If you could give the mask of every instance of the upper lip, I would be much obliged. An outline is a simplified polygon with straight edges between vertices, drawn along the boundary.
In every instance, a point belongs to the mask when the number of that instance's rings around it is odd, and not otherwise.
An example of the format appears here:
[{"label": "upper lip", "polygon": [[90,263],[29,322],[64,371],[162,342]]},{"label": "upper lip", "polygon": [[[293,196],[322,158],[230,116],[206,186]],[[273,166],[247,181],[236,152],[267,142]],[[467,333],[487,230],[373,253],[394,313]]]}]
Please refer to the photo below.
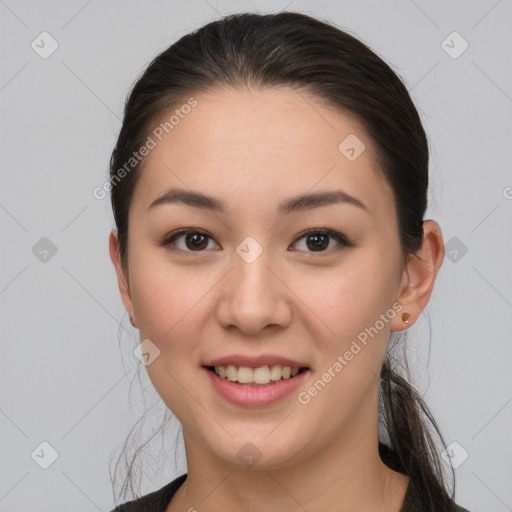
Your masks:
[{"label": "upper lip", "polygon": [[238,354],[234,354],[211,360],[203,364],[206,366],[226,366],[230,364],[240,367],[241,366],[255,368],[267,365],[269,366],[274,365],[288,366],[301,368],[309,366],[305,363],[301,362],[277,355],[266,354],[254,357]]}]

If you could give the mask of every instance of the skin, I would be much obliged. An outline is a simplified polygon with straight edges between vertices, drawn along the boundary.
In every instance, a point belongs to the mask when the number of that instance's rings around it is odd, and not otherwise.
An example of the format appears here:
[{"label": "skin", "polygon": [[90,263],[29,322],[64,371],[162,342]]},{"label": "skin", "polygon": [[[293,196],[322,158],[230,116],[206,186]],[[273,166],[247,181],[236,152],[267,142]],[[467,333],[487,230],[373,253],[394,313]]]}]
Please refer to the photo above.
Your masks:
[{"label": "skin", "polygon": [[[195,96],[199,104],[152,150],[146,160],[129,209],[128,270],[121,265],[115,229],[110,236],[110,254],[117,272],[122,299],[140,332],[140,340],[151,339],[161,353],[146,369],[161,398],[182,423],[188,464],[188,477],[168,506],[167,511],[205,510],[212,511],[300,510],[315,511],[400,511],[409,478],[384,466],[378,455],[378,378],[391,331],[400,331],[413,325],[428,302],[443,255],[442,233],[435,221],[425,221],[422,249],[402,262],[392,188],[381,178],[372,141],[354,119],[305,93],[276,88],[263,90],[218,90]],[[271,353],[306,362],[312,371],[298,391],[307,390],[350,346],[359,335],[395,304],[411,315],[406,325],[397,313],[307,405],[300,404],[295,392],[271,406],[252,408],[233,405],[216,393],[202,367],[206,360],[236,353],[254,356]],[[344,202],[278,216],[276,205],[292,196],[339,189],[361,200],[368,210]],[[162,205],[148,210],[149,205],[172,187],[202,192],[227,202],[226,213],[213,212],[178,203]],[[199,251],[181,235],[173,249],[158,243],[179,228],[199,228],[210,236]],[[345,247],[327,236],[325,249],[318,251],[308,237],[297,238],[309,228],[327,228],[345,235],[353,244]],[[349,161],[337,148],[349,134],[355,134],[367,148],[355,161]],[[250,235],[264,250],[250,265],[236,253],[237,246]],[[254,466],[245,466],[236,453],[250,441],[262,456]]]}]

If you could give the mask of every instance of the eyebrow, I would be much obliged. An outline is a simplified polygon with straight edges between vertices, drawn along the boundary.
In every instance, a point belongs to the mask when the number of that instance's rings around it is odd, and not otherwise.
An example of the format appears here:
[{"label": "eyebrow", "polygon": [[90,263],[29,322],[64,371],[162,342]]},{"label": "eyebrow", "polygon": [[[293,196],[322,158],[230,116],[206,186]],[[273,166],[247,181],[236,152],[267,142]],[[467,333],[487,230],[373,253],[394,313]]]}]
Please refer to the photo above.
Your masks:
[{"label": "eyebrow", "polygon": [[[302,195],[290,198],[281,203],[278,208],[278,213],[284,215],[292,212],[309,210],[320,207],[336,204],[347,204],[355,206],[368,212],[368,209],[362,201],[345,192],[340,190],[336,190]],[[225,201],[194,191],[178,189],[171,189],[163,195],[154,200],[147,209],[149,210],[162,205],[179,203],[198,208],[221,213],[225,212],[227,208]]]}]

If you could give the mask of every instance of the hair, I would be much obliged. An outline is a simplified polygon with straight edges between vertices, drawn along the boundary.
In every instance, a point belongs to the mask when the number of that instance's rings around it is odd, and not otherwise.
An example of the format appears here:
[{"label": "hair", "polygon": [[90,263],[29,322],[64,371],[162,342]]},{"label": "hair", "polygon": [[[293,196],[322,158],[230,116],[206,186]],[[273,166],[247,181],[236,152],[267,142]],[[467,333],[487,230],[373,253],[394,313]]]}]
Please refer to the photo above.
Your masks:
[{"label": "hair", "polygon": [[[118,236],[120,256],[124,269],[128,270],[128,213],[133,194],[144,160],[119,180],[119,171],[144,144],[155,125],[164,115],[185,102],[192,95],[221,89],[291,87],[298,91],[308,93],[357,119],[372,141],[377,156],[378,171],[391,187],[395,203],[402,257],[417,252],[423,244],[423,219],[427,205],[429,150],[427,138],[418,113],[402,80],[382,59],[360,40],[331,24],[300,13],[282,12],[263,15],[251,13],[233,14],[207,24],[183,37],[156,56],[135,84],[126,101],[122,126],[110,163],[111,199]],[[446,446],[435,420],[419,394],[406,378],[399,375],[391,343],[382,366],[380,378],[380,428],[389,443],[379,442],[379,452],[382,458],[387,454],[389,466],[409,477],[414,491],[427,511],[453,511],[454,485],[451,496],[435,442],[435,435]],[[131,479],[132,462],[127,478]],[[455,471],[450,467],[453,481]]]}]

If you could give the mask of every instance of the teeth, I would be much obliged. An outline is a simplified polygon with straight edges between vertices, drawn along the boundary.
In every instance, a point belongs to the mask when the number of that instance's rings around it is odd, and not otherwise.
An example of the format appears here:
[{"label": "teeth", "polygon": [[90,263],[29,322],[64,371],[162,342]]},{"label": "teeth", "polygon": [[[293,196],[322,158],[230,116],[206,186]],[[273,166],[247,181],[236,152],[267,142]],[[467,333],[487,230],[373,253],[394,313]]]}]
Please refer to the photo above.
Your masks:
[{"label": "teeth", "polygon": [[280,380],[282,376],[281,373],[281,366],[279,365],[272,365],[270,368],[270,377],[272,381],[276,381]]},{"label": "teeth", "polygon": [[263,385],[296,376],[299,372],[300,368],[287,366],[275,365],[270,366],[266,365],[257,368],[243,367],[245,366],[238,367],[232,364],[225,366],[215,366],[215,373],[222,378],[226,378],[232,382],[238,382],[242,384],[258,384]]},{"label": "teeth", "polygon": [[253,373],[254,373],[252,369],[248,367],[242,367],[238,368],[238,379],[237,377],[238,382],[243,383],[249,383],[253,382]]},{"label": "teeth", "polygon": [[226,376],[228,380],[232,381],[236,381],[237,379],[238,372],[236,367],[232,365],[228,365],[226,369]]},{"label": "teeth", "polygon": [[[260,384],[268,384],[270,381],[270,370],[268,366],[264,366],[256,368],[252,371],[253,375],[253,382]],[[240,372],[242,371],[242,367],[239,370],[239,383],[240,381]]]}]

